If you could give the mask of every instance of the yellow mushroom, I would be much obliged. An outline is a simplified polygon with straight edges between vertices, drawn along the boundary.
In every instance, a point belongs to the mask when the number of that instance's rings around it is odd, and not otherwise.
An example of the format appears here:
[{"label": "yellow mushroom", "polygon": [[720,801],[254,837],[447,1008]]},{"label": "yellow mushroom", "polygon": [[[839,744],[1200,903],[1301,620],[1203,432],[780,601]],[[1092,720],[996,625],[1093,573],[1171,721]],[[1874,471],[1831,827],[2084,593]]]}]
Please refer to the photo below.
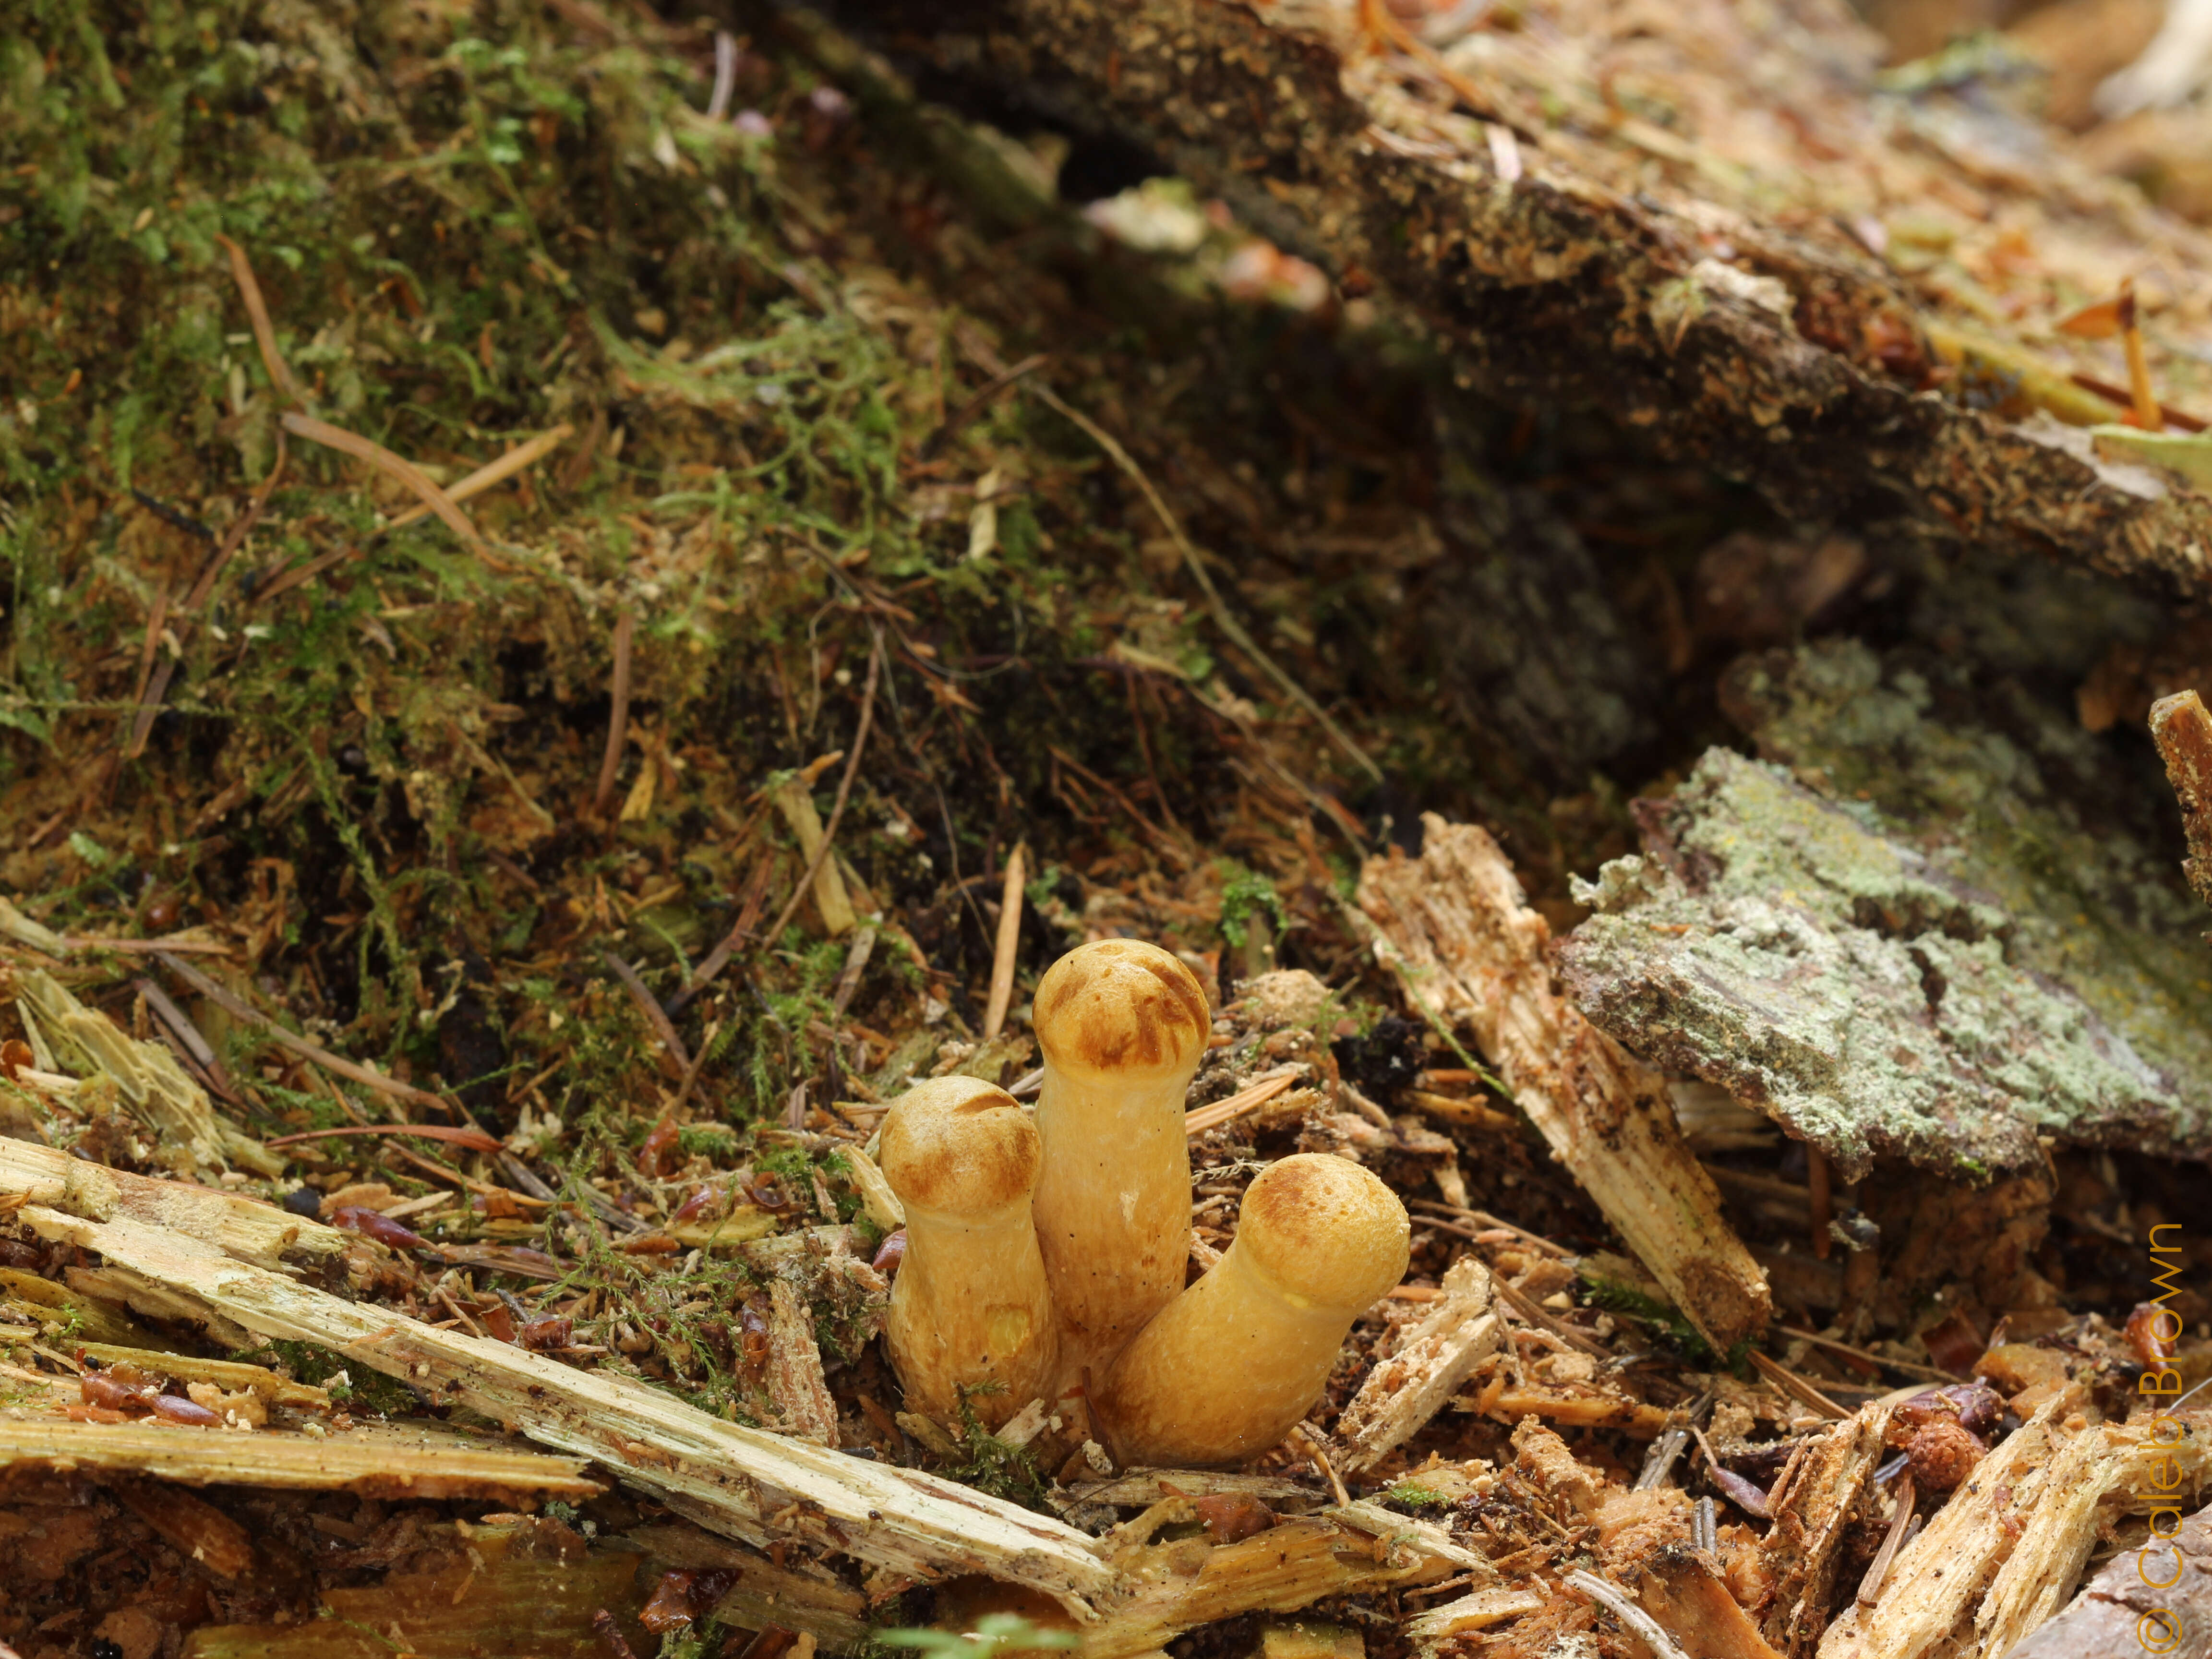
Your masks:
[{"label": "yellow mushroom", "polygon": [[1220,1261],[1150,1322],[1108,1371],[1096,1403],[1109,1445],[1123,1465],[1198,1467],[1239,1464],[1279,1443],[1319,1400],[1352,1321],[1401,1279],[1408,1260],[1409,1223],[1404,1207],[1381,1180],[1356,1164],[1332,1155],[1299,1154],[1275,1163],[1254,1182],[1243,1198],[1236,1238]]},{"label": "yellow mushroom", "polygon": [[1189,1082],[1206,1048],[1212,1025],[1203,992],[1191,972],[1167,951],[1138,940],[1114,939],[1086,944],[1060,959],[1040,982],[1033,1001],[1032,1025],[1042,1049],[1044,1074],[1035,1119],[1043,1143],[1044,1165],[1033,1204],[1039,1241],[1060,1322],[1064,1376],[1072,1382],[1098,1376],[1141,1328],[1182,1291],[1188,1252],[1190,1179],[1183,1105]]},{"label": "yellow mushroom", "polygon": [[990,1389],[968,1396],[977,1419],[994,1429],[1053,1385],[1058,1346],[1057,1325],[1030,1209],[1042,1151],[1037,1130],[1020,1105],[1002,1090],[977,1079],[953,1076],[923,1082],[896,1100],[884,1121],[878,1165],[905,1211],[907,1246],[892,1291],[886,1333],[890,1359],[904,1389],[908,1408],[946,1423],[958,1422],[963,1390]]}]

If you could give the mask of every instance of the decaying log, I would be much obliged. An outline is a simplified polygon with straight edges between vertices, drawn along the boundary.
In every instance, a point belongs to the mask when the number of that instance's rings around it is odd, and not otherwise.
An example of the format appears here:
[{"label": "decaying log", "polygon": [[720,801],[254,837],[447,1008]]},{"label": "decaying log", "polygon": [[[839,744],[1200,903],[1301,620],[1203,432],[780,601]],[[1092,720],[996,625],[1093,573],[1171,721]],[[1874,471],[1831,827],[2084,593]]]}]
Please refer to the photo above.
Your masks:
[{"label": "decaying log", "polygon": [[1442,1297],[1425,1317],[1405,1334],[1397,1351],[1374,1367],[1335,1426],[1338,1441],[1344,1449],[1343,1467],[1348,1474],[1364,1471],[1417,1432],[1443,1407],[1481,1362],[1497,1349],[1503,1329],[1502,1316],[1492,1309],[1490,1273],[1470,1255],[1452,1265],[1443,1276]]},{"label": "decaying log", "polygon": [[[1237,1542],[1210,1547],[1203,1538],[1125,1547],[1114,1553],[1118,1587],[1105,1620],[1081,1632],[1080,1659],[1127,1659],[1158,1650],[1184,1631],[1246,1612],[1292,1612],[1323,1598],[1435,1582],[1462,1571],[1494,1583],[1497,1571],[1486,1558],[1455,1543],[1442,1528],[1362,1504],[1354,1504],[1290,1520]],[[1191,1517],[1188,1499],[1164,1504],[1131,1526]]]},{"label": "decaying log", "polygon": [[0,1136],[0,1204],[43,1205],[91,1219],[127,1218],[204,1241],[226,1255],[274,1270],[293,1262],[335,1261],[359,1243],[358,1237],[247,1198],[211,1188],[133,1175],[84,1161],[59,1150]]},{"label": "decaying log", "polygon": [[2062,1424],[2075,1399],[2069,1391],[2045,1401],[2022,1426],[1991,1451],[1893,1565],[1873,1609],[1851,1606],[1829,1629],[1819,1645],[1819,1659],[2000,1659],[2053,1609],[2076,1578],[2096,1535],[2099,1514],[2174,1501],[2172,1493],[2198,1489],[2212,1474],[2212,1440],[2203,1413],[2182,1413],[2187,1431],[2162,1443],[2150,1424],[2101,1424],[2070,1432]]},{"label": "decaying log", "polygon": [[[1596,117],[1600,95],[1569,72],[1534,86],[1469,68],[1487,91],[1409,93],[1407,61],[1348,27],[1364,6],[1153,0],[1113,5],[1054,0],[883,0],[857,11],[946,82],[998,106],[1048,110],[1079,131],[1112,135],[1334,274],[1380,284],[1432,326],[1459,372],[1489,392],[1538,407],[1583,400],[1759,484],[1808,519],[1877,493],[1936,533],[2049,550],[2117,572],[2163,576],[2182,592],[2202,592],[2206,575],[2187,550],[2212,542],[2212,503],[2164,473],[2101,463],[2089,435],[2051,419],[2011,420],[1922,393],[1917,371],[1944,359],[2020,382],[2034,359],[2025,349],[1926,317],[1899,277],[1838,231],[1773,216],[1773,203],[1798,199],[1802,180],[1719,131],[1657,135],[1649,125]],[[1869,91],[1878,52],[1838,9],[1811,14],[1710,5],[1690,14],[1709,63],[1760,64],[1727,87],[1745,127],[1807,118],[1848,123],[1837,149],[1894,159],[1916,143],[1881,129],[1875,99],[1835,100],[1838,80]],[[2118,202],[2098,214],[2100,240],[2123,248],[2156,234],[2180,270],[2202,270],[2202,240]],[[1773,285],[1747,284],[1703,254],[1707,226],[1725,222],[1735,256]],[[1990,187],[1989,173],[1960,166],[1932,190]],[[1592,109],[1591,118],[1547,118],[1546,104]],[[1886,338],[1903,354],[1887,365],[1868,343]],[[2091,420],[2062,395],[2045,403]]]},{"label": "decaying log", "polygon": [[1826,799],[1778,767],[1715,748],[1669,799],[1639,807],[1645,854],[1608,863],[1584,895],[1595,911],[1561,945],[1560,975],[1594,1023],[1657,1063],[1725,1088],[1823,1152],[1844,1181],[1862,1179],[1877,1155],[1902,1156],[1954,1181],[2035,1174],[2047,1162],[2039,1135],[2168,1154],[2212,1144],[2212,1094],[2188,1052],[2151,1048],[2173,999],[2163,979],[2137,987],[2095,987],[2095,953],[2078,947],[2055,962],[2033,949],[2038,910],[1965,885],[1956,860],[1933,856],[1866,823],[1862,804]]},{"label": "decaying log", "polygon": [[619,1633],[635,1643],[643,1634],[633,1620],[641,1599],[634,1583],[641,1558],[623,1551],[586,1549],[581,1538],[549,1523],[525,1522],[519,1524],[457,1525],[452,1546],[424,1565],[403,1566],[372,1586],[325,1589],[320,1597],[322,1617],[292,1626],[204,1626],[185,1638],[184,1659],[389,1659],[395,1651],[428,1655],[528,1654],[534,1659],[605,1659],[610,1651],[596,1621],[611,1613]]},{"label": "decaying log", "polygon": [[825,1569],[796,1555],[786,1566],[723,1540],[686,1526],[653,1526],[637,1528],[623,1536],[645,1549],[657,1564],[676,1568],[733,1572],[737,1582],[714,1607],[714,1616],[727,1626],[757,1631],[772,1626],[812,1635],[823,1652],[848,1652],[863,1645],[869,1638],[866,1598]]},{"label": "decaying log", "polygon": [[1803,1659],[1814,1652],[1825,1629],[1844,1532],[1886,1452],[1885,1437],[1891,1411],[1877,1402],[1834,1426],[1802,1461],[1786,1491],[1778,1491],[1774,1522],[1760,1547],[1761,1563],[1773,1589],[1762,1633],[1766,1641],[1794,1659]]},{"label": "decaying log", "polygon": [[1107,1589],[1111,1577],[1082,1533],[950,1481],[842,1456],[817,1445],[724,1422],[640,1382],[571,1368],[514,1346],[437,1328],[371,1306],[352,1304],[252,1264],[228,1260],[196,1240],[125,1217],[99,1222],[38,1205],[25,1205],[19,1218],[42,1236],[100,1253],[109,1272],[161,1291],[261,1337],[312,1341],[406,1382],[433,1401],[469,1407],[560,1450],[599,1461],[702,1526],[760,1545],[775,1537],[804,1540],[926,1581],[950,1573],[980,1573],[1022,1584],[1073,1602]]},{"label": "decaying log", "polygon": [[156,1138],[156,1152],[165,1165],[185,1176],[241,1165],[266,1176],[281,1173],[283,1161],[216,1114],[204,1091],[189,1076],[167,1047],[132,1037],[104,1012],[88,1008],[49,974],[33,969],[15,979],[16,1006],[27,1030],[37,1033],[65,1069],[85,1078],[111,1079],[126,1110]]},{"label": "decaying log", "polygon": [[235,1484],[275,1489],[347,1491],[377,1498],[514,1500],[530,1498],[582,1501],[605,1490],[584,1475],[581,1460],[483,1448],[457,1436],[412,1437],[362,1429],[320,1436],[270,1430],[241,1433],[137,1423],[98,1424],[41,1415],[0,1419],[0,1486],[18,1473],[42,1469],[146,1477],[193,1486]]},{"label": "decaying log", "polygon": [[2172,1539],[2123,1552],[2100,1571],[2066,1610],[2011,1650],[2002,1659],[2141,1659],[2148,1650],[2163,1659],[2206,1659],[2212,1652],[2212,1509],[2189,1516]]},{"label": "decaying log", "polygon": [[1414,1002],[1444,1026],[1465,1026],[1560,1158],[1692,1322],[1720,1351],[1763,1329],[1771,1310],[1767,1285],[1759,1268],[1722,1216],[1718,1194],[1676,1126],[1663,1080],[1592,1026],[1556,987],[1547,957],[1549,924],[1528,905],[1508,860],[1486,831],[1427,814],[1422,856],[1370,860],[1361,877],[1357,902],[1379,932],[1378,952]]}]

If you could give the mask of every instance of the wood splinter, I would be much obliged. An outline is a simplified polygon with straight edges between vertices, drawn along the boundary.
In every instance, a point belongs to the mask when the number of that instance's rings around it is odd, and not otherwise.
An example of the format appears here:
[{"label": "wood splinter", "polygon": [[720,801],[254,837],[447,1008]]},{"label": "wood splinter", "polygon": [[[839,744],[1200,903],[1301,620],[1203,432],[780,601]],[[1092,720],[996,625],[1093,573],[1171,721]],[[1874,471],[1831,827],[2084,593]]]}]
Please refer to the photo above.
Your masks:
[{"label": "wood splinter", "polygon": [[1594,1027],[1556,986],[1547,958],[1550,927],[1527,902],[1508,860],[1486,830],[1425,814],[1424,853],[1415,860],[1397,853],[1367,861],[1352,919],[1371,926],[1378,957],[1395,972],[1411,1000],[1446,1030],[1464,1025],[1559,1157],[1698,1331],[1721,1352],[1765,1328],[1772,1303],[1764,1274],[1722,1215],[1718,1194],[1676,1125],[1663,1079]]}]

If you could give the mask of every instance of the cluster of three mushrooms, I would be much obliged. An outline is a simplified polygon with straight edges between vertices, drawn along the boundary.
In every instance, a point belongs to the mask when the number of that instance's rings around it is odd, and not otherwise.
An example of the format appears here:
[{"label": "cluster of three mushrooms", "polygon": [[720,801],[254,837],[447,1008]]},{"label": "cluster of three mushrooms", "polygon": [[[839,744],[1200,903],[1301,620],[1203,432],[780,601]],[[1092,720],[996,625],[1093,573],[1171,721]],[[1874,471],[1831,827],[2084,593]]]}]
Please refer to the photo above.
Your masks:
[{"label": "cluster of three mushrooms", "polygon": [[1082,946],[1058,961],[1038,987],[1032,1015],[1045,1073],[1034,1120],[1000,1088],[957,1076],[921,1084],[895,1103],[883,1127],[881,1167],[906,1209],[908,1240],[886,1328],[890,1355],[912,1408],[950,1419],[964,1400],[986,1427],[995,1427],[1027,1401],[1084,1387],[1101,1435],[1122,1464],[1198,1466],[1240,1463],[1279,1443],[1319,1398],[1352,1320],[1403,1276],[1409,1223],[1395,1194],[1364,1168],[1334,1156],[1295,1155],[1269,1166],[1244,1194],[1237,1237],[1220,1261],[1186,1291],[1191,1185],[1183,1099],[1212,1029],[1202,990],[1171,954],[1134,940],[1104,940]]}]

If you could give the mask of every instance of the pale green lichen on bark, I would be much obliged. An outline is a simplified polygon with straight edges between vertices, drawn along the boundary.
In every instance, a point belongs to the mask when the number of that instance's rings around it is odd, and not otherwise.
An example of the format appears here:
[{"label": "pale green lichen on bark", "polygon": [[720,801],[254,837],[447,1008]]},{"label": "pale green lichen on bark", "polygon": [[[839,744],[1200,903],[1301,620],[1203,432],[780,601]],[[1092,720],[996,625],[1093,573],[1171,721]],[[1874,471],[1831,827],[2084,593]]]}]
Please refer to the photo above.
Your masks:
[{"label": "pale green lichen on bark", "polygon": [[1591,1018],[1631,1046],[1758,1103],[1855,1174],[1883,1152],[1977,1180],[2040,1161],[2037,1137],[2198,1154],[2212,1144],[2212,971],[2185,893],[2142,844],[2086,819],[2054,781],[2071,765],[2093,776],[2094,757],[2052,720],[2030,718],[2016,736],[1966,720],[1936,721],[1927,678],[1845,641],[1740,668],[1734,687],[1765,752],[1793,762],[1796,774],[1717,749],[1656,817],[1651,854],[1608,865],[1582,892],[1598,912],[1564,946],[1568,981]]}]

